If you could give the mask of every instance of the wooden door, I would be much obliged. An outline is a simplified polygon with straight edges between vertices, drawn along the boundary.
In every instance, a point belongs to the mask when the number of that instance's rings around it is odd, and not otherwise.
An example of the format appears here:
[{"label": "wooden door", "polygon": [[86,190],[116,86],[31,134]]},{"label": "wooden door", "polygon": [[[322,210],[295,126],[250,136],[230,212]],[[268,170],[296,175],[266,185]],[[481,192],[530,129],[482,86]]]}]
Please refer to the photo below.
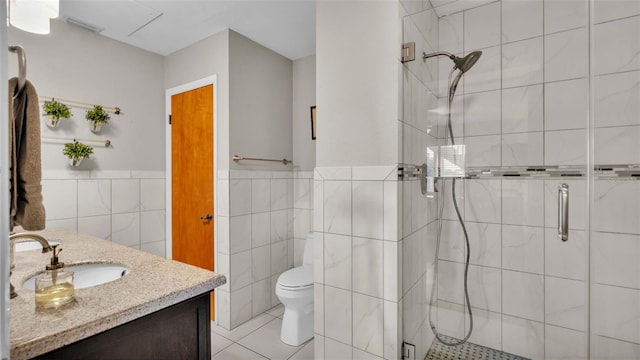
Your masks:
[{"label": "wooden door", "polygon": [[[213,84],[175,95],[171,96],[171,138],[172,190],[172,259],[210,270],[214,269],[214,228],[213,213],[214,207],[213,150],[214,146],[213,121]],[[211,318],[214,319],[214,296],[211,292]]]}]

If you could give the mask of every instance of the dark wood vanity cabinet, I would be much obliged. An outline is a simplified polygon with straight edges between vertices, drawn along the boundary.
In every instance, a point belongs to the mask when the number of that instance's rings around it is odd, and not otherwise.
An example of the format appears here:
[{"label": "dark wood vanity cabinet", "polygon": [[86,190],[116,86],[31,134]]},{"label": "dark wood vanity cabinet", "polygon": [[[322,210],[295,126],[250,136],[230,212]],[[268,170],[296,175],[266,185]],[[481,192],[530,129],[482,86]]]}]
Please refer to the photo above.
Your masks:
[{"label": "dark wood vanity cabinet", "polygon": [[36,359],[179,359],[191,359],[210,360],[211,354],[210,294],[206,293],[158,311],[101,333],[42,355]]}]

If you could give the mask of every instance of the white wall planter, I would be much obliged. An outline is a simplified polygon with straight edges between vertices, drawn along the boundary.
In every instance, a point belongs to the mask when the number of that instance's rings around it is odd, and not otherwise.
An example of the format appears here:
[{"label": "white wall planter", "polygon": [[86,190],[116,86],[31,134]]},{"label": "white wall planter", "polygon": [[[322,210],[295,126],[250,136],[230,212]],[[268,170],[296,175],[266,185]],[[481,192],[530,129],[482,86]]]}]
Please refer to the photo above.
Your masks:
[{"label": "white wall planter", "polygon": [[90,122],[90,128],[93,133],[99,133],[101,130],[103,123]]},{"label": "white wall planter", "polygon": [[50,128],[56,128],[60,125],[61,121],[64,118],[56,118],[50,115],[45,115],[45,121],[46,125]]},{"label": "white wall planter", "polygon": [[72,167],[79,167],[81,163],[84,158],[74,159],[76,158],[71,158],[70,157],[69,162]]}]

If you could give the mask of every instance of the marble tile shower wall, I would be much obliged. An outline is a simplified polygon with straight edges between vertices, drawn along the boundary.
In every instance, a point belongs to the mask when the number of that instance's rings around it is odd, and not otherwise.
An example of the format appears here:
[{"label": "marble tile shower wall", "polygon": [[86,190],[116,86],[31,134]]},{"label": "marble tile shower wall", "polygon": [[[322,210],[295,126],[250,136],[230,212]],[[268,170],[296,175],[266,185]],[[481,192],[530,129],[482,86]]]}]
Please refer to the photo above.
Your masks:
[{"label": "marble tile shower wall", "polygon": [[165,233],[165,173],[161,171],[87,171],[77,170],[71,171],[43,170],[42,180],[44,203],[47,216],[46,229],[62,228],[75,230],[165,257],[166,238]]},{"label": "marble tile shower wall", "polygon": [[[640,256],[640,181],[623,181],[616,179],[597,178],[594,182],[591,233],[591,303],[592,354],[594,358],[640,358],[640,311],[640,274],[637,260]],[[640,61],[640,1],[605,1],[599,0],[594,3],[593,43],[595,47],[594,82],[594,104],[595,139],[594,164],[640,164]]]},{"label": "marble tile shower wall", "polygon": [[[586,354],[587,247],[585,230],[586,184],[585,180],[522,180],[497,178],[469,180],[457,185],[458,199],[470,239],[469,295],[473,310],[474,324],[471,342],[534,359],[584,358]],[[448,182],[445,194],[446,202],[443,218],[442,241],[439,262],[437,319],[440,331],[461,339],[469,325],[463,306],[464,302],[463,281],[465,252],[464,237],[451,203],[451,183]],[[571,189],[570,206],[570,241],[562,242],[557,239],[557,188],[560,183],[567,183]]]},{"label": "marble tile shower wall", "polygon": [[[381,166],[377,167],[318,167],[314,175],[314,218],[313,223],[315,236],[314,257],[315,296],[314,345],[316,359],[383,359],[399,359],[402,340],[402,277],[401,266],[403,254],[403,245],[399,233],[399,185],[396,166]],[[414,306],[421,306],[418,298]]]},{"label": "marble tile shower wall", "polygon": [[[481,60],[463,78],[460,94],[454,102],[454,116],[459,118],[456,136],[467,145],[467,166],[585,165],[586,130],[589,105],[589,50],[588,1],[520,0],[504,0],[439,18],[439,48],[461,56],[477,49],[484,51]],[[593,40],[595,56],[594,74],[595,164],[640,164],[640,146],[636,140],[640,135],[638,100],[640,76],[638,55],[640,22],[637,2],[618,0],[597,0],[594,7],[595,21]],[[451,67],[451,60],[439,58],[439,88],[441,108],[446,108],[447,77]]]},{"label": "marble tile shower wall", "polygon": [[218,194],[217,235],[217,271],[227,275],[228,283],[217,289],[218,297],[217,319],[220,325],[228,329],[232,329],[280,303],[275,294],[275,285],[280,274],[302,261],[302,250],[307,232],[311,230],[312,211],[310,206],[312,201],[311,172],[291,171],[232,171],[218,172],[217,196]]},{"label": "marble tile shower wall", "polygon": [[640,321],[638,316],[640,312],[640,271],[638,271],[638,260],[640,256],[640,181],[636,180],[621,181],[600,179],[595,181],[594,192],[594,206],[591,237],[592,268],[591,287],[591,312],[592,346],[594,358],[622,359],[627,358],[640,358]]},{"label": "marble tile shower wall", "polygon": [[[595,54],[592,75],[589,71],[588,1],[511,1],[503,0],[439,18],[439,49],[462,55],[477,49],[484,51],[481,60],[466,74],[453,110],[455,139],[463,140],[467,148],[467,165],[478,167],[518,166],[585,166],[587,161],[587,138],[590,74],[593,88],[594,164],[640,164],[640,109],[637,102],[640,97],[640,3],[633,1],[595,1],[591,44]],[[586,358],[588,286],[585,282],[589,264],[591,268],[591,345],[593,358],[634,358],[640,356],[640,322],[635,320],[640,306],[640,288],[637,275],[638,242],[640,238],[638,226],[640,185],[637,181],[610,180],[599,178],[594,181],[594,201],[592,210],[591,265],[587,259],[588,244],[586,231],[587,185],[585,180],[533,180],[491,179],[460,182],[457,191],[471,239],[470,293],[474,311],[474,331],[471,342],[533,358]],[[462,281],[464,252],[462,234],[448,200],[445,208],[438,288],[438,324],[441,331],[459,337],[464,334]],[[571,187],[570,242],[557,242],[554,228],[557,224],[557,185],[566,182]],[[450,61],[444,58],[439,63],[439,95],[445,94]],[[446,100],[440,98],[440,107],[446,107]]]},{"label": "marble tile shower wall", "polygon": [[[475,50],[483,50],[482,59],[466,74],[453,106],[454,132],[457,141],[466,145],[466,165],[472,167],[586,165],[586,135],[588,103],[588,37],[586,1],[505,1],[495,2],[439,19],[439,48],[461,56]],[[471,342],[534,359],[582,358],[586,356],[586,317],[587,311],[585,209],[587,204],[585,181],[489,179],[459,181],[456,190],[471,244],[469,279],[470,301],[473,307],[474,325]],[[464,238],[451,203],[451,183],[447,182],[441,249],[439,261],[437,321],[440,331],[462,339],[469,324],[463,308]],[[572,192],[570,242],[564,243],[557,240],[556,188],[560,182],[569,184]],[[451,62],[445,58],[439,60],[439,94],[445,95]],[[446,107],[446,98],[440,98],[440,107]]]}]

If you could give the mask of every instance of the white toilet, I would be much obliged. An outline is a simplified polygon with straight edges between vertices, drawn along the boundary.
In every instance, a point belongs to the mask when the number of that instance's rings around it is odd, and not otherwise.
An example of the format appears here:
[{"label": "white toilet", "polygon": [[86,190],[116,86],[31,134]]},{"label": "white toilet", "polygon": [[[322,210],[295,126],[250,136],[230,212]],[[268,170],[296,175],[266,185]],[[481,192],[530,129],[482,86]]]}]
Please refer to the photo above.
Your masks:
[{"label": "white toilet", "polygon": [[278,279],[275,292],[285,309],[282,325],[281,334],[281,340],[285,343],[292,346],[297,346],[305,342],[313,337],[314,325],[314,285],[313,262],[313,232],[308,232],[304,248],[303,262],[302,266],[293,268],[281,274]]}]

